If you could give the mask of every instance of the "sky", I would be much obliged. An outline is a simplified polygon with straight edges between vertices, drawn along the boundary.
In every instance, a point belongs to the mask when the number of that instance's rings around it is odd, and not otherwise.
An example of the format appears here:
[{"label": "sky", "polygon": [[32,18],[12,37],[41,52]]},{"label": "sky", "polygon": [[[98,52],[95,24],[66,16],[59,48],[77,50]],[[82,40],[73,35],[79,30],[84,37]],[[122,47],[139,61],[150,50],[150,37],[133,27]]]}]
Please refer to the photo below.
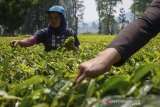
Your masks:
[{"label": "sky", "polygon": [[[98,20],[98,12],[97,14],[96,7],[95,0],[84,0],[85,9],[84,13],[84,17],[83,21],[85,22],[89,22],[93,21]],[[131,10],[129,9],[132,3],[132,1],[130,0],[121,0],[123,1],[123,5],[118,5],[116,8],[117,13],[114,15],[117,16],[119,15],[118,11],[119,13],[119,8],[122,8],[122,6],[125,10],[125,12],[129,12]]]}]

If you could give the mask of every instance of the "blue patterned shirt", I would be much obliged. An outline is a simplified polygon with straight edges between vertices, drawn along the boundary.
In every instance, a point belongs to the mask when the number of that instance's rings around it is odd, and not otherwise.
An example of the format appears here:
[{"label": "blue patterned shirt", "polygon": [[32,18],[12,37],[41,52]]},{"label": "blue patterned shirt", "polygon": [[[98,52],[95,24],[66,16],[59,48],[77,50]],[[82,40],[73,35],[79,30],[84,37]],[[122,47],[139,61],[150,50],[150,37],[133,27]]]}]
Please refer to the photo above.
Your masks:
[{"label": "blue patterned shirt", "polygon": [[62,45],[69,36],[73,36],[75,38],[75,42],[74,45],[78,47],[80,44],[77,36],[75,32],[70,28],[66,28],[66,30],[64,34],[62,35],[56,35],[52,32],[48,29],[50,28],[46,28],[42,29],[38,31],[33,35],[36,39],[37,40],[37,44],[42,43],[43,43],[44,47],[45,47],[45,51],[48,51],[46,52],[57,49],[58,47]]}]

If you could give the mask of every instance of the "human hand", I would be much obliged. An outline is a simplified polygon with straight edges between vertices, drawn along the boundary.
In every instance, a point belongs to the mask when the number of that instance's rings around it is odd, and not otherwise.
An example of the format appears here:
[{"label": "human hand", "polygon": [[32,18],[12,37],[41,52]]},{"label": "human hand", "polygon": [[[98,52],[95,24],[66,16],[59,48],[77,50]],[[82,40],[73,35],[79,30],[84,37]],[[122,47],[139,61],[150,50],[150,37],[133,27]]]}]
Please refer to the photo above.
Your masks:
[{"label": "human hand", "polygon": [[64,45],[68,50],[74,50],[75,48],[74,42],[75,42],[74,38],[75,37],[71,36],[69,37],[65,40]]},{"label": "human hand", "polygon": [[79,84],[87,77],[95,78],[96,77],[104,73],[110,69],[112,67],[110,66],[106,66],[106,64],[105,64],[102,62],[101,62],[100,58],[95,58],[93,59],[92,59],[79,65],[79,72],[75,80],[75,83],[73,84]]},{"label": "human hand", "polygon": [[119,60],[120,62],[121,57],[119,52],[116,49],[112,48],[108,48],[102,52],[95,58],[83,63],[79,65],[79,72],[74,82],[74,85],[79,84],[87,77],[91,77],[93,78],[98,76],[104,73],[109,70],[110,70],[110,69],[114,63],[118,62]]},{"label": "human hand", "polygon": [[74,50],[75,49],[75,45],[72,43],[68,44],[65,46],[68,50]]},{"label": "human hand", "polygon": [[19,40],[12,40],[10,43],[11,47],[15,47],[19,44]]}]

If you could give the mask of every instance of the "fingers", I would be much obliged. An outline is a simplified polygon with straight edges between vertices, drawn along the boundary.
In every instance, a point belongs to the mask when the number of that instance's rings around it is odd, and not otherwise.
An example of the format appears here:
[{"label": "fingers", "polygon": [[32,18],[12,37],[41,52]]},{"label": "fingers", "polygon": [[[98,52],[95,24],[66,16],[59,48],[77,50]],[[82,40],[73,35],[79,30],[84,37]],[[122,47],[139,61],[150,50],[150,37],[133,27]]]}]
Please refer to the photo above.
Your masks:
[{"label": "fingers", "polygon": [[87,77],[92,77],[92,78],[96,77],[102,73],[98,71],[103,71],[104,66],[103,68],[102,64],[97,64],[96,65],[97,61],[94,57],[94,59],[92,59],[79,65],[79,72],[75,80],[74,84],[80,85],[79,84]]},{"label": "fingers", "polygon": [[74,85],[78,85],[84,80],[86,76],[85,69],[82,64],[79,66],[79,71],[77,76],[74,82]]},{"label": "fingers", "polygon": [[16,47],[19,41],[17,40],[13,40],[15,41],[11,41],[10,44],[12,47]]},{"label": "fingers", "polygon": [[75,80],[76,83],[78,79],[83,73],[83,71],[81,67],[79,65],[79,71],[77,76]]},{"label": "fingers", "polygon": [[11,41],[10,44],[13,48],[14,41]]},{"label": "fingers", "polygon": [[78,74],[75,79],[73,85],[76,85],[77,83],[78,78],[82,75],[83,72],[82,71],[79,65],[79,70]]},{"label": "fingers", "polygon": [[86,75],[84,72],[83,74],[82,74],[77,78],[76,83],[77,84],[79,84],[85,79]]},{"label": "fingers", "polygon": [[15,41],[14,45],[12,46],[16,47],[18,43],[18,41]]}]

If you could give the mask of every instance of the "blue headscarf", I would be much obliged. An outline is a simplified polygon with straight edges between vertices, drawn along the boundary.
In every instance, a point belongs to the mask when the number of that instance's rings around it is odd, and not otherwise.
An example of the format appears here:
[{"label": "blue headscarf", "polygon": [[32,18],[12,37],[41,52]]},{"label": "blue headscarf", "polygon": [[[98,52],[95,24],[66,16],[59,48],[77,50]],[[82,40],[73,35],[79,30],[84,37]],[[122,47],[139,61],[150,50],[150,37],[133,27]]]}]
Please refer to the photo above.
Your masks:
[{"label": "blue headscarf", "polygon": [[48,27],[51,32],[55,35],[59,35],[60,36],[64,35],[64,34],[66,30],[66,23],[64,15],[64,10],[63,6],[62,6],[57,5],[53,6],[46,12],[49,13],[50,16],[50,13],[58,13],[60,17],[60,26],[57,28],[53,28],[49,22],[49,26]]}]

